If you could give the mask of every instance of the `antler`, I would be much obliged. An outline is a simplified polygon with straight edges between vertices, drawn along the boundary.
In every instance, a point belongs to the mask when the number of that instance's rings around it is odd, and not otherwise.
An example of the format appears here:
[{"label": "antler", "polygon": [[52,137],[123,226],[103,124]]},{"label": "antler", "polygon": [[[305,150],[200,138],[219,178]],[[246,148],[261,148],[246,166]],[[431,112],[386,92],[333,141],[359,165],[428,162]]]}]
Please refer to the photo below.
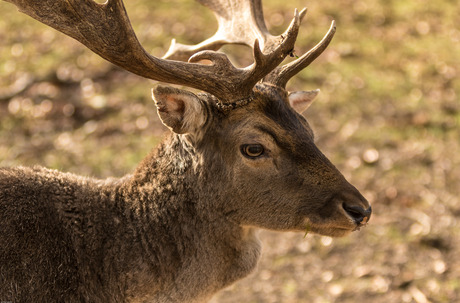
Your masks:
[{"label": "antler", "polygon": [[332,21],[330,28],[326,34],[320,42],[314,47],[302,56],[296,60],[288,64],[278,67],[269,74],[264,78],[264,82],[272,83],[273,84],[285,88],[286,85],[289,79],[305,68],[309,65],[326,49],[333,37],[336,31],[335,21]]},{"label": "antler", "polygon": [[[243,44],[251,47],[254,40],[258,39],[261,43],[263,52],[270,52],[284,39],[284,35],[276,36],[271,35],[267,29],[264,19],[261,0],[196,0],[211,9],[214,13],[218,22],[218,30],[212,37],[196,45],[186,45],[178,43],[173,39],[170,47],[164,58],[179,60],[186,60],[195,53],[206,49],[213,50],[217,50],[225,44]],[[298,59],[288,64],[277,68],[264,78],[264,81],[284,88],[289,79],[305,68],[311,63],[326,49],[333,37],[336,30],[335,23],[333,20],[330,29],[321,41],[314,47]],[[299,13],[301,22],[307,11],[305,8]]]},{"label": "antler", "polygon": [[[251,66],[239,69],[233,66],[224,54],[211,51],[204,51],[196,54],[189,59],[189,63],[162,59],[149,55],[140,44],[132,28],[124,6],[122,0],[109,0],[102,5],[90,0],[4,0],[14,4],[24,13],[50,26],[79,41],[96,53],[107,60],[127,70],[143,77],[164,82],[183,85],[199,89],[211,93],[224,103],[229,103],[249,97],[255,84],[278,66],[293,49],[300,24],[300,16],[297,10],[289,28],[282,36],[283,40],[278,43],[272,43],[272,50],[266,54],[260,50],[257,38],[253,45],[255,61]],[[256,0],[253,8],[259,11],[256,23],[263,34],[267,33],[260,7],[260,0]],[[211,65],[192,63],[206,58],[211,61]],[[210,7],[213,2],[206,0],[200,0]],[[253,43],[252,36],[245,39],[246,43]],[[266,49],[268,40],[261,37]],[[220,15],[225,15],[223,10]]]},{"label": "antler", "polygon": [[[271,35],[266,26],[264,18],[261,0],[195,0],[212,10],[218,22],[218,30],[213,36],[198,44],[194,45],[187,45],[178,43],[173,39],[169,49],[163,58],[168,59],[186,61],[194,54],[203,50],[217,50],[225,44],[240,44],[252,47],[256,39],[259,40],[260,46],[265,54],[271,51],[284,40],[284,35],[275,36]],[[299,14],[301,22],[307,11],[304,8]]]}]

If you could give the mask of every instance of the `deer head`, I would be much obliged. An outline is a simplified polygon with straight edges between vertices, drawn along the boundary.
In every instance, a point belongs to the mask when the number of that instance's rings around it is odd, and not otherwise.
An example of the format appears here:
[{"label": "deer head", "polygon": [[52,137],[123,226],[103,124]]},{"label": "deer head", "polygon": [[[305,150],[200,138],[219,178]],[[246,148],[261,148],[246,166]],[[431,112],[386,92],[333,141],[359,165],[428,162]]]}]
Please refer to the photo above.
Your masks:
[{"label": "deer head", "polygon": [[[364,197],[353,187],[315,146],[313,133],[303,114],[319,91],[299,92],[288,92],[285,87],[289,79],[309,64],[324,51],[335,33],[334,21],[325,37],[311,50],[296,60],[283,66],[278,66],[293,50],[301,21],[306,13],[306,9],[296,13],[289,27],[283,35],[273,36],[268,32],[263,17],[260,0],[198,0],[214,11],[220,27],[213,37],[195,46],[187,46],[173,42],[165,58],[153,57],[144,50],[136,38],[121,0],[109,0],[104,4],[98,4],[91,0],[69,0],[65,1],[47,0],[6,0],[17,5],[21,11],[81,42],[93,51],[114,64],[143,77],[169,83],[183,85],[207,92],[199,95],[171,87],[158,86],[152,93],[161,119],[177,136],[181,136],[197,154],[197,162],[202,168],[199,177],[202,191],[213,198],[214,208],[239,225],[260,227],[279,230],[308,230],[330,236],[342,236],[366,223],[370,217],[371,209]],[[232,65],[226,55],[215,51],[226,43],[244,44],[253,48],[254,63],[246,68],[237,68]],[[210,60],[211,64],[199,64],[202,59]],[[188,63],[172,60],[188,59]],[[228,203],[229,199],[239,203]]]},{"label": "deer head", "polygon": [[239,225],[286,231],[298,231],[307,230],[329,236],[343,236],[366,223],[370,216],[370,208],[368,203],[356,189],[348,182],[315,145],[313,133],[307,121],[301,114],[312,102],[318,91],[289,93],[280,87],[265,83],[259,83],[253,88],[251,100],[248,104],[223,112],[218,99],[208,94],[197,95],[174,88],[159,86],[152,92],[162,121],[176,133],[183,134],[200,157],[198,161],[203,169],[199,169],[200,173],[197,177],[200,190],[210,203],[209,208],[213,209]]}]

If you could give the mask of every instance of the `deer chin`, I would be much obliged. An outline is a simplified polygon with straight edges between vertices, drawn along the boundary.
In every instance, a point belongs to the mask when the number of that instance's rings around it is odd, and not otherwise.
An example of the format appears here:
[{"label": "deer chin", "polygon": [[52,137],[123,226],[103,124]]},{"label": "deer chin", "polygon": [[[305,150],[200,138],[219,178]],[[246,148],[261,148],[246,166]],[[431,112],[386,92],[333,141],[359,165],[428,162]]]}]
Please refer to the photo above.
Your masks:
[{"label": "deer chin", "polygon": [[318,228],[311,227],[311,232],[321,235],[325,236],[334,237],[343,237],[351,233],[354,229],[337,228],[333,227],[316,227]]},{"label": "deer chin", "polygon": [[349,224],[344,224],[336,225],[333,223],[319,224],[313,222],[307,218],[304,223],[306,234],[309,232],[325,236],[334,237],[343,237],[347,235],[356,230],[359,230],[359,226],[351,222],[346,222]]}]

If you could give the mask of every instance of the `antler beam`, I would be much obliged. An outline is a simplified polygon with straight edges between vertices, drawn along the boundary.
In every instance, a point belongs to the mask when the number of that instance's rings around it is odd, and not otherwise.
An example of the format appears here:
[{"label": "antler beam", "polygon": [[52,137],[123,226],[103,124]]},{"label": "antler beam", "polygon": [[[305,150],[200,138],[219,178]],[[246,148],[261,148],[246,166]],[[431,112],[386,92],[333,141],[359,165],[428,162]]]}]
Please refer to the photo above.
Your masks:
[{"label": "antler beam", "polygon": [[[224,54],[208,51],[197,53],[188,63],[157,58],[148,54],[140,44],[132,28],[122,0],[109,0],[102,5],[89,0],[5,0],[16,5],[20,11],[54,28],[79,41],[96,53],[110,62],[143,77],[163,82],[188,86],[208,92],[219,98],[221,102],[227,103],[246,98],[250,95],[254,85],[279,65],[288,54],[293,50],[300,23],[300,16],[297,10],[290,26],[283,36],[283,41],[275,45],[269,53],[265,54],[259,49],[258,42],[254,42],[254,49],[255,63],[246,68],[235,68]],[[213,63],[209,65],[193,63],[205,58]],[[260,5],[260,0],[256,0],[256,5]],[[212,3],[205,0],[201,1],[205,3]],[[263,22],[263,18],[256,22]],[[253,38],[248,38],[247,43]],[[261,28],[265,28],[264,23]]]}]

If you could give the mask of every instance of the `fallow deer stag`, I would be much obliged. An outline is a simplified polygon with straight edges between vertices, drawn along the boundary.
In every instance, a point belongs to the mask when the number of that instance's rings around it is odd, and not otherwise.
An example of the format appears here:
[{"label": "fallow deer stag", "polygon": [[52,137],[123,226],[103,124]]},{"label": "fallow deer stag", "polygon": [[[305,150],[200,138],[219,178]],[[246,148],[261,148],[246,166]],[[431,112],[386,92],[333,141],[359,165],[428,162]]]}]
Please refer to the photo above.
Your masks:
[{"label": "fallow deer stag", "polygon": [[[109,0],[104,4],[86,0],[6,0],[13,3],[23,12],[79,41],[110,62],[145,78],[197,88],[207,93],[196,94],[171,87],[158,86],[152,91],[161,121],[173,131],[131,174],[118,179],[99,180],[37,167],[0,168],[0,300],[16,302],[204,302],[220,289],[249,274],[255,267],[261,249],[255,230],[262,228],[283,231],[309,231],[328,236],[343,236],[366,224],[372,212],[368,203],[315,146],[312,130],[301,114],[311,103],[318,91],[289,92],[284,88],[289,79],[312,62],[327,46],[336,30],[334,24],[320,43],[295,61],[279,67],[284,58],[293,51],[301,20],[307,11],[296,12],[287,32],[273,37],[265,26],[260,0],[203,0],[199,1],[213,10],[218,19],[219,28],[215,36],[196,46],[189,46],[173,43],[167,55],[169,59],[153,57],[144,50],[136,38],[121,0]],[[246,68],[235,68],[224,54],[215,51],[226,42],[253,46],[254,63]],[[203,58],[212,62],[208,65],[197,63]],[[187,62],[170,60],[189,58]]]}]

